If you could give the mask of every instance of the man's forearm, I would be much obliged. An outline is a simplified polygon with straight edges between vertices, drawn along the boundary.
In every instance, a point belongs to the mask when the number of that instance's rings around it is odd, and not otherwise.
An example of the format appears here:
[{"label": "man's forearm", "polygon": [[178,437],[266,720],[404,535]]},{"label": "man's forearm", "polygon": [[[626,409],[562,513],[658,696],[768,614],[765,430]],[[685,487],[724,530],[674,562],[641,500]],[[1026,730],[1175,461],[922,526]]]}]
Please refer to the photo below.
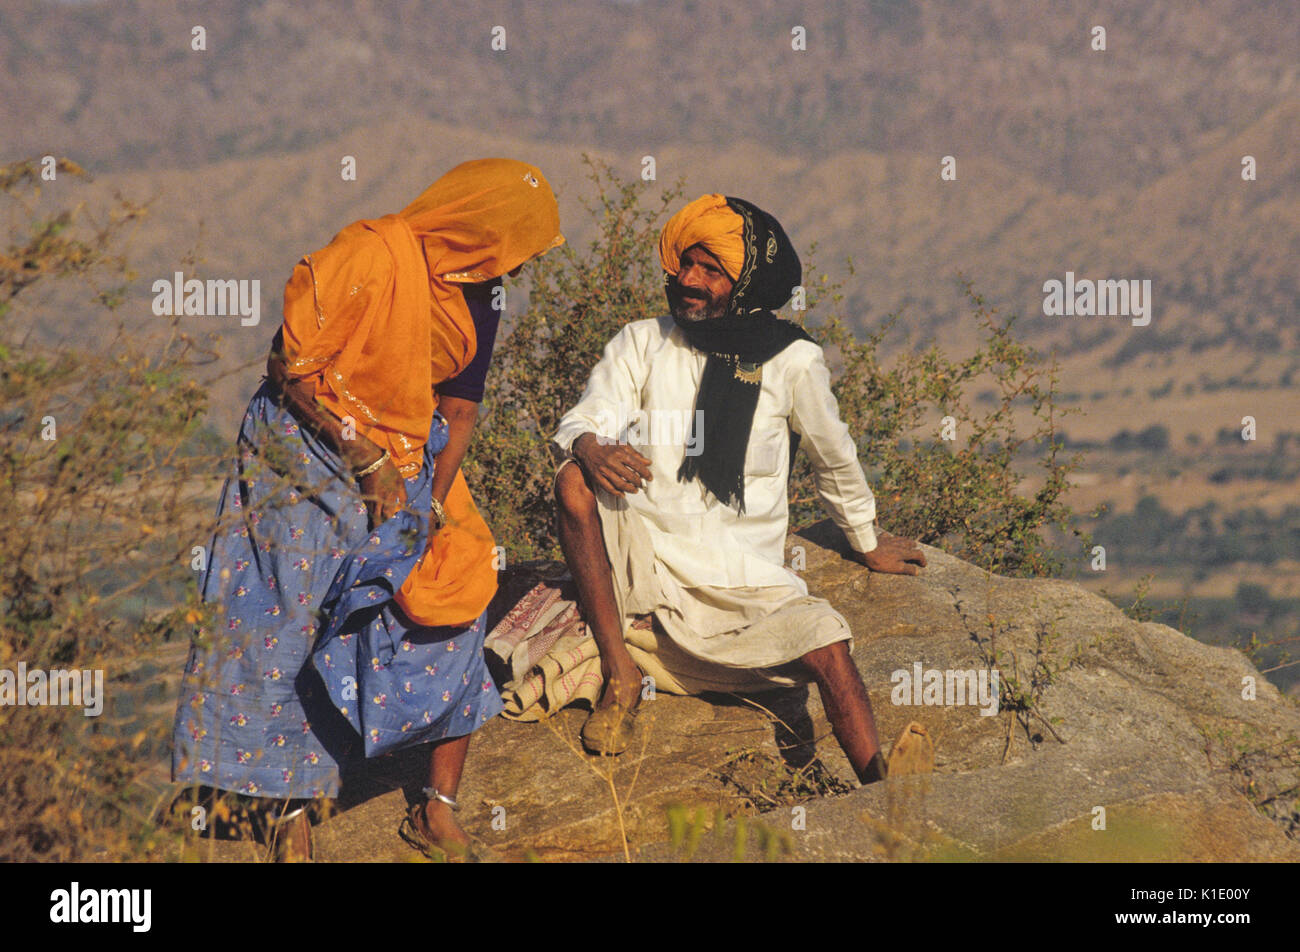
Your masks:
[{"label": "man's forearm", "polygon": [[581,455],[586,446],[593,442],[598,441],[599,437],[593,432],[589,431],[581,434],[572,442],[570,449],[570,455],[581,463]]}]

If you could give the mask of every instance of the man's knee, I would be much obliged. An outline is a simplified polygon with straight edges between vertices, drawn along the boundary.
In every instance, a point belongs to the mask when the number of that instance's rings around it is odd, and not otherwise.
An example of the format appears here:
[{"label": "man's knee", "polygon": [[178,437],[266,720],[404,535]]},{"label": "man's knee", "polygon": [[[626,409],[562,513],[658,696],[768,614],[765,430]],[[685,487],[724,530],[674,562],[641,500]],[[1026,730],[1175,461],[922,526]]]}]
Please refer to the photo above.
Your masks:
[{"label": "man's knee", "polygon": [[853,664],[848,641],[839,641],[810,651],[799,659],[805,669],[819,681],[845,674],[851,669],[856,674],[856,666]]},{"label": "man's knee", "polygon": [[556,501],[561,511],[569,516],[587,516],[596,514],[596,502],[595,495],[587,484],[585,475],[578,463],[569,463],[562,466],[556,476],[554,490]]}]

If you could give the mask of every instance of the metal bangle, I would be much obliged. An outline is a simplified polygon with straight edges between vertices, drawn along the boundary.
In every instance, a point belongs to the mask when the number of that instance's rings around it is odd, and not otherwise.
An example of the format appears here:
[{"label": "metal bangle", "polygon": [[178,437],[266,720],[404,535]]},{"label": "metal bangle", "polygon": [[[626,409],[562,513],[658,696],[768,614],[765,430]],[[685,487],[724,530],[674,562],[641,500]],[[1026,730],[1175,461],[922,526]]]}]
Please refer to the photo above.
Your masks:
[{"label": "metal bangle", "polygon": [[436,787],[423,787],[422,792],[427,799],[431,800],[435,799],[447,805],[454,811],[459,811],[459,806],[455,798],[445,795],[438,791]]},{"label": "metal bangle", "polygon": [[441,530],[446,523],[446,516],[445,511],[441,503],[435,498],[431,498],[431,515],[432,513],[435,529]]},{"label": "metal bangle", "polygon": [[359,479],[363,478],[375,472],[383,466],[390,458],[389,450],[385,449],[380,457],[375,461],[361,470],[353,473],[354,478]]}]

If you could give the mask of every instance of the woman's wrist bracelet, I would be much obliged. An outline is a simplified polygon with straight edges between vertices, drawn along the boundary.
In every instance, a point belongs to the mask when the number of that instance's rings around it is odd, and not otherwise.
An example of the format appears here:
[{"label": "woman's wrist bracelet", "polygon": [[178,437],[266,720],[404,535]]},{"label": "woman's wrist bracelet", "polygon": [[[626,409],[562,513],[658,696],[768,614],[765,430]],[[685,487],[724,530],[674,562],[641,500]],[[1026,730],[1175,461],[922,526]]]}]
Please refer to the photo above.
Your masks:
[{"label": "woman's wrist bracelet", "polygon": [[390,454],[386,448],[378,459],[361,470],[352,472],[355,479],[359,479],[363,478],[377,471],[390,459]]},{"label": "woman's wrist bracelet", "polygon": [[431,498],[431,513],[433,520],[435,530],[440,530],[446,523],[446,516],[445,511],[441,503],[435,498]]}]

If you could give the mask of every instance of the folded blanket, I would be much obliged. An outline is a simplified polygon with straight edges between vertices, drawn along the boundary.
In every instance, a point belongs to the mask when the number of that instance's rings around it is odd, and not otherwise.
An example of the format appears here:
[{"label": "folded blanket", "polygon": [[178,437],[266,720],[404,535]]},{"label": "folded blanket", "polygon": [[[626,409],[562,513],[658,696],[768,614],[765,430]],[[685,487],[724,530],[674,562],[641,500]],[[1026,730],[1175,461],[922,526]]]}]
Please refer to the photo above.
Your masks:
[{"label": "folded blanket", "polygon": [[[505,717],[522,721],[538,721],[549,717],[567,705],[580,701],[594,707],[604,683],[596,643],[579,613],[570,580],[540,581],[506,614],[485,640],[485,650],[494,654],[513,675],[502,691]],[[678,694],[694,693],[709,686],[671,675],[659,658],[662,646],[650,616],[643,616],[632,623],[624,636],[631,655],[645,676],[653,679],[654,690]]]}]

